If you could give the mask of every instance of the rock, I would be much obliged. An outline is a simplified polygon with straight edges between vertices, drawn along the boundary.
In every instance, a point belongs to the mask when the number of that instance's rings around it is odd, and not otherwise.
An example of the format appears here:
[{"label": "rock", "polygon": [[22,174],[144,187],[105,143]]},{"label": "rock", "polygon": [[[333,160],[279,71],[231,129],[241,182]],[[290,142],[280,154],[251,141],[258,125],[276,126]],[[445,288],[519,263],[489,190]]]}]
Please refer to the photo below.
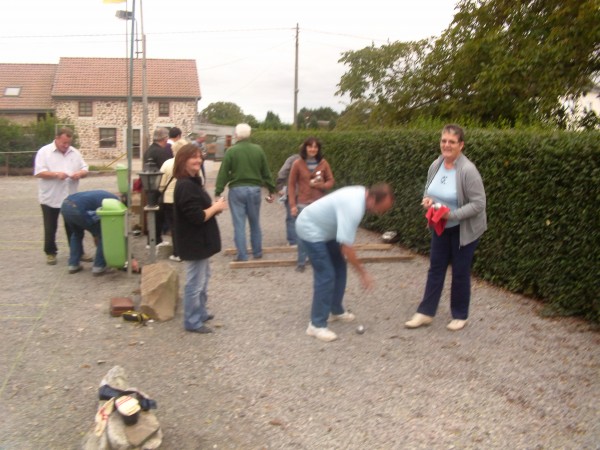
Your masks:
[{"label": "rock", "polygon": [[162,321],[170,320],[174,318],[179,296],[179,281],[177,271],[164,262],[159,262],[145,266],[141,276],[141,296],[140,311],[146,314],[152,319]]},{"label": "rock", "polygon": [[[135,425],[126,426],[118,412],[114,411],[109,415],[107,423],[103,433],[98,437],[95,432],[96,425],[86,434],[82,446],[82,450],[150,450],[159,448],[162,443],[162,431],[158,420],[153,412],[149,410],[140,412],[139,419]],[[136,390],[146,397],[144,393],[135,388],[128,386],[125,370],[119,366],[114,366],[101,381],[100,386],[107,384],[112,387],[121,390]],[[99,403],[99,408],[109,402],[102,400]]]}]

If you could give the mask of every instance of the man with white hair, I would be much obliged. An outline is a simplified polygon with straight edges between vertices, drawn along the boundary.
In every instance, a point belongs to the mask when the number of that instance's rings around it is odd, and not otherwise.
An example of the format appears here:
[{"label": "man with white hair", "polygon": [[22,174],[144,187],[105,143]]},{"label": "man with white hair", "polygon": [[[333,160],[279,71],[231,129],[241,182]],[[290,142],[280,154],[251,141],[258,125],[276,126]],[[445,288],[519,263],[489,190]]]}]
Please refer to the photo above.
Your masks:
[{"label": "man with white hair", "polygon": [[248,257],[247,252],[245,227],[247,218],[250,226],[250,239],[254,259],[262,258],[262,236],[259,219],[261,200],[261,187],[265,186],[269,191],[268,202],[272,202],[276,188],[269,170],[265,153],[260,146],[250,143],[251,127],[247,124],[238,124],[235,129],[236,144],[228,149],[221,164],[216,181],[215,194],[218,198],[228,184],[229,190],[229,202],[234,228],[234,240],[237,251],[236,261],[246,261]]}]

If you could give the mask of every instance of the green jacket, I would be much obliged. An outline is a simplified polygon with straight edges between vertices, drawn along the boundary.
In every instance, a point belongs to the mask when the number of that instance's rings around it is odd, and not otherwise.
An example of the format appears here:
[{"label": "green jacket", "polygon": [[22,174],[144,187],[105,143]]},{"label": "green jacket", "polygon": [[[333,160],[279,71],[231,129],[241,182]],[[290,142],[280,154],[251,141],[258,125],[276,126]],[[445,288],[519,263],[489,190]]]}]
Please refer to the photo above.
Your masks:
[{"label": "green jacket", "polygon": [[269,191],[269,193],[275,193],[276,189],[267,162],[266,155],[260,146],[243,140],[228,149],[221,164],[219,172],[216,179],[215,194],[218,198],[228,184],[230,188],[242,186],[265,186]]}]

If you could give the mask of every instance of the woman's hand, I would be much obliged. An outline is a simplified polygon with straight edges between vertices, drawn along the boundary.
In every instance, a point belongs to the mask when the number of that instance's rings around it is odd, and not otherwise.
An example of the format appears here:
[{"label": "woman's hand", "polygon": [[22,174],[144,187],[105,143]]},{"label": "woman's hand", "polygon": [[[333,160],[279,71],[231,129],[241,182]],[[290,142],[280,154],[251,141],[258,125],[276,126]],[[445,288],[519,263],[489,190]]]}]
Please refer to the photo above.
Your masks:
[{"label": "woman's hand", "polygon": [[434,200],[429,197],[424,197],[421,204],[423,207],[423,208],[427,210],[428,209],[432,206],[434,202],[432,201]]}]

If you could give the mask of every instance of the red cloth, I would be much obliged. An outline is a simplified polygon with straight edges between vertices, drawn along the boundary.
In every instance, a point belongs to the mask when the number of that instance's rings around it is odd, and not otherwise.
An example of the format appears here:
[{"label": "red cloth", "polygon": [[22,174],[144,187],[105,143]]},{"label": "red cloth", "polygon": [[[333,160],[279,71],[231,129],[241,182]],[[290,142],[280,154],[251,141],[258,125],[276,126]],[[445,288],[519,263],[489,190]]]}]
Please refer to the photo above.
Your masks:
[{"label": "red cloth", "polygon": [[450,210],[447,206],[442,205],[439,209],[435,210],[433,206],[429,208],[425,216],[427,218],[429,227],[434,229],[438,236],[442,234],[446,226],[447,220],[442,218],[443,215]]}]

